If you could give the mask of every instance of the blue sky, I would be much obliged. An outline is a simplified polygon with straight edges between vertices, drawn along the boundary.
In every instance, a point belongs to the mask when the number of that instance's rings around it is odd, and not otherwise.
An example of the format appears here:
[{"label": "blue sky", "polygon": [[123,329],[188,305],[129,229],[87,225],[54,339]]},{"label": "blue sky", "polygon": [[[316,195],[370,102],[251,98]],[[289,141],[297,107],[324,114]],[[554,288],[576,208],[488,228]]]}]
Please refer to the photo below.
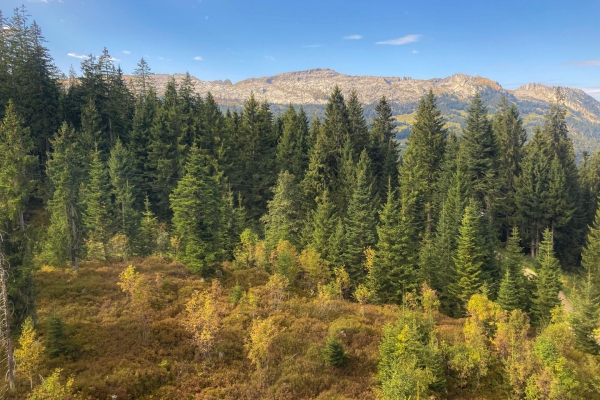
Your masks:
[{"label": "blue sky", "polygon": [[[412,1],[335,1],[181,0],[30,0],[25,3],[30,14],[41,26],[57,66],[66,73],[72,64],[77,70],[81,59],[76,58],[90,53],[99,54],[105,45],[126,73],[131,73],[141,57],[145,57],[155,73],[188,72],[202,80],[230,79],[234,82],[248,78],[313,68],[330,68],[347,75],[406,76],[419,79],[443,77],[458,73],[484,76],[499,82],[505,88],[512,89],[529,82],[578,87],[600,99],[600,0],[568,2],[549,0],[468,1],[464,0]],[[6,17],[25,0],[1,0],[0,7]]]}]

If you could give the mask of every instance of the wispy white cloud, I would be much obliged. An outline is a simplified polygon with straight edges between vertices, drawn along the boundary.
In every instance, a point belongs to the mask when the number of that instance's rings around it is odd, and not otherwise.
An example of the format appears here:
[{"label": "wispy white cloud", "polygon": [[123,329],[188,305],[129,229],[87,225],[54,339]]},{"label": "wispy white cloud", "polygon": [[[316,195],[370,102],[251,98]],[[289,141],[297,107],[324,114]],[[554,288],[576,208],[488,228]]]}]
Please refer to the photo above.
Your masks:
[{"label": "wispy white cloud", "polygon": [[127,55],[131,54],[131,51],[127,50],[123,50],[122,53]]},{"label": "wispy white cloud", "polygon": [[83,55],[72,52],[71,52],[67,54],[67,56],[76,58],[81,59],[87,59],[90,57],[87,55]]},{"label": "wispy white cloud", "polygon": [[600,100],[600,87],[585,87],[580,89],[584,91],[584,92],[598,100]]},{"label": "wispy white cloud", "polygon": [[413,54],[417,54],[419,52],[417,50],[413,50],[412,52]]},{"label": "wispy white cloud", "polygon": [[271,61],[275,61],[275,57],[271,56],[265,56],[265,59]]},{"label": "wispy white cloud", "polygon": [[158,57],[158,60],[165,60],[165,58],[163,57]]},{"label": "wispy white cloud", "polygon": [[309,45],[304,45],[301,47],[308,48],[314,48],[323,47],[323,45],[319,44],[313,44]]},{"label": "wispy white cloud", "polygon": [[358,34],[353,34],[355,35],[344,36],[343,39],[346,40],[359,40],[363,38],[363,36]]},{"label": "wispy white cloud", "polygon": [[376,42],[376,44],[381,45],[403,45],[411,43],[416,42],[418,41],[421,35],[415,34],[411,34],[399,38],[382,41]]},{"label": "wispy white cloud", "polygon": [[198,61],[203,61],[203,58],[201,56],[197,56],[192,59]]},{"label": "wispy white cloud", "polygon": [[568,64],[570,64],[576,66],[600,66],[600,60],[580,60],[578,61],[573,61]]}]

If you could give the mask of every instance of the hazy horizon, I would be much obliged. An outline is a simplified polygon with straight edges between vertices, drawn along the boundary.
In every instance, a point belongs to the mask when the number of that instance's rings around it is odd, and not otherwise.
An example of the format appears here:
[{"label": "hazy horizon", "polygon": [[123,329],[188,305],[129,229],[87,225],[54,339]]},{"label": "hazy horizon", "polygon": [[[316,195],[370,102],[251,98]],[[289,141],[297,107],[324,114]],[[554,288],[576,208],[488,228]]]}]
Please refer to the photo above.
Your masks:
[{"label": "hazy horizon", "polygon": [[[78,71],[79,63],[89,54],[99,55],[105,46],[126,73],[131,73],[140,58],[144,57],[155,73],[189,73],[202,80],[229,80],[236,82],[249,78],[317,68],[328,68],[347,75],[396,76],[418,79],[443,78],[458,73],[482,76],[496,81],[506,89],[514,89],[526,83],[538,83],[579,88],[600,100],[600,44],[588,38],[600,37],[600,25],[596,23],[596,16],[600,15],[600,2],[584,1],[573,7],[557,1],[521,2],[513,0],[498,4],[464,1],[449,3],[438,0],[408,4],[386,2],[371,6],[359,1],[304,2],[300,5],[275,2],[252,3],[240,1],[188,0],[119,2],[115,1],[28,0],[26,6],[29,14],[39,23],[55,62],[61,71],[67,73],[72,65]],[[10,9],[21,5],[22,0],[5,0],[4,17],[10,17]]]}]

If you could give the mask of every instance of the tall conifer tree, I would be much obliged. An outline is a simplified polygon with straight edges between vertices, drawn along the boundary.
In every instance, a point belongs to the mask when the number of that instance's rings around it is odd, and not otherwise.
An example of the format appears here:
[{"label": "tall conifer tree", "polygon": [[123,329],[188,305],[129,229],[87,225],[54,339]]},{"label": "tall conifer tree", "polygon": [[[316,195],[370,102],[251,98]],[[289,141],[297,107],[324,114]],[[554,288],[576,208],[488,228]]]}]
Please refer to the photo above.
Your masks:
[{"label": "tall conifer tree", "polygon": [[486,210],[491,210],[497,194],[498,184],[498,144],[488,117],[487,109],[484,105],[481,95],[477,93],[474,97],[468,109],[468,113],[460,150],[461,154],[459,167],[463,170],[469,183],[469,194],[483,205]]},{"label": "tall conifer tree", "polygon": [[111,208],[110,197],[111,189],[109,185],[109,178],[106,166],[102,160],[100,151],[96,149],[91,156],[91,164],[87,181],[83,188],[81,195],[84,208],[83,216],[83,220],[86,230],[86,235],[89,245],[93,245],[94,250],[99,245],[100,254],[97,255],[103,260],[106,256],[106,246],[110,237],[111,230],[110,223],[112,219],[110,215]]},{"label": "tall conifer tree", "polygon": [[218,179],[214,174],[210,160],[200,150],[193,148],[186,166],[186,172],[171,195],[171,205],[173,212],[173,229],[180,241],[181,251],[181,259],[188,267],[193,272],[206,275],[215,264],[222,256],[223,211],[223,197]]},{"label": "tall conifer tree", "polygon": [[484,261],[483,247],[481,239],[479,235],[479,210],[472,201],[465,209],[459,233],[458,242],[458,247],[454,258],[455,270],[455,277],[449,289],[453,296],[457,299],[458,303],[459,312],[463,313],[466,308],[467,303],[472,296],[480,291],[483,285],[482,268]]},{"label": "tall conifer tree", "polygon": [[280,240],[286,240],[297,246],[299,245],[300,233],[302,229],[301,223],[303,219],[300,213],[300,192],[294,176],[287,171],[283,171],[279,175],[276,186],[273,189],[274,194],[273,199],[267,203],[268,212],[261,218],[265,225],[265,239],[270,249],[275,249]]},{"label": "tall conifer tree", "polygon": [[79,194],[80,185],[83,179],[83,170],[80,153],[78,148],[74,130],[64,123],[51,143],[53,151],[49,160],[47,169],[52,188],[52,197],[48,201],[47,208],[50,215],[50,224],[48,229],[45,255],[49,262],[55,265],[64,265],[68,260],[74,268],[78,270],[81,253],[82,234],[81,205]]},{"label": "tall conifer tree", "polygon": [[561,304],[559,297],[559,291],[561,290],[560,273],[560,265],[555,255],[551,232],[547,227],[543,233],[543,239],[540,245],[538,254],[536,261],[538,268],[532,311],[535,320],[539,323],[546,321],[550,318],[550,311],[555,307]]},{"label": "tall conifer tree", "polygon": [[517,222],[517,207],[515,198],[516,184],[516,180],[521,170],[521,164],[524,154],[523,147],[526,141],[527,137],[526,131],[523,127],[523,123],[515,104],[509,104],[505,96],[500,102],[498,112],[494,115],[493,122],[493,129],[498,141],[499,155],[498,160],[500,184],[496,213],[500,220],[501,227],[506,233],[508,238],[510,226],[515,226]]},{"label": "tall conifer tree", "polygon": [[365,149],[361,154],[359,161],[356,167],[356,179],[352,196],[349,203],[345,221],[345,250],[343,256],[344,261],[349,274],[354,284],[361,283],[363,276],[363,272],[364,252],[367,247],[376,245],[376,221],[375,212],[372,206],[372,189],[369,160]]}]

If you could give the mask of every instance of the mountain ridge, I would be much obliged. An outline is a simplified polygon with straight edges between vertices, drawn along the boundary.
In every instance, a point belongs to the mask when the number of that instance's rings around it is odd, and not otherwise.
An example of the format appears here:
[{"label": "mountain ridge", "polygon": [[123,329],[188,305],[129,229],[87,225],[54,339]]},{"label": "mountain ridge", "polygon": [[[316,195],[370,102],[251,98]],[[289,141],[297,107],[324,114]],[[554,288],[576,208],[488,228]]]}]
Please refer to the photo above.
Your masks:
[{"label": "mountain ridge", "polygon": [[[234,83],[229,80],[204,81],[192,76],[196,93],[204,97],[209,91],[218,103],[224,106],[241,107],[252,92],[258,100],[266,101],[275,106],[276,112],[290,104],[310,107],[312,116],[321,116],[334,87],[339,86],[345,96],[356,89],[360,101],[364,105],[367,118],[372,117],[375,103],[384,95],[391,103],[395,115],[406,116],[400,119],[400,131],[409,129],[410,117],[422,96],[431,89],[438,97],[438,103],[451,128],[458,128],[464,124],[463,115],[474,93],[479,92],[492,113],[503,96],[517,105],[524,118],[526,127],[530,130],[541,123],[543,116],[555,99],[555,87],[534,83],[525,84],[513,90],[503,88],[498,82],[482,76],[457,73],[444,78],[416,79],[410,77],[362,76],[348,75],[326,68],[315,68],[310,70],[286,72],[269,76],[250,78]],[[567,121],[578,153],[600,149],[600,102],[580,89],[562,87],[563,101],[568,111]],[[154,74],[151,79],[159,94],[163,93],[168,81],[173,76],[178,84],[185,78],[186,74]],[[134,79],[128,75],[127,80]]]}]

